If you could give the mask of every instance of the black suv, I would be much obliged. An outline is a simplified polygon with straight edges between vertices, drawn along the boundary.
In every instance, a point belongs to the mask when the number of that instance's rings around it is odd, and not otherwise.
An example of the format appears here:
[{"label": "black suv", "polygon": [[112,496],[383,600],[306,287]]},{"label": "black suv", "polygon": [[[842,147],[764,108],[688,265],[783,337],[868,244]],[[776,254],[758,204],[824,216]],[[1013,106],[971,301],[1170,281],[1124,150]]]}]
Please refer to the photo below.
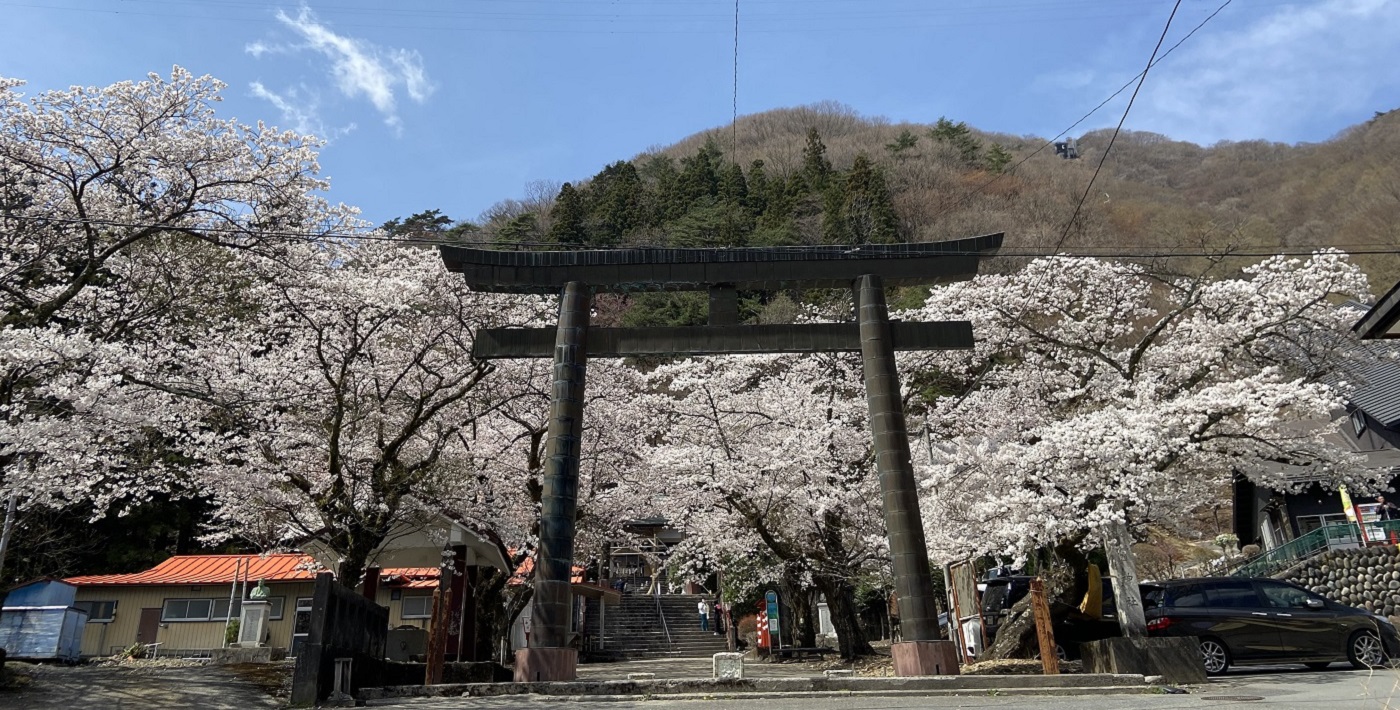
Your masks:
[{"label": "black suv", "polygon": [[1222,674],[1232,665],[1290,663],[1301,663],[1318,670],[1336,661],[1347,661],[1359,669],[1379,665],[1389,658],[1400,658],[1400,638],[1391,622],[1366,611],[1337,603],[1290,583],[1272,579],[1230,578],[1226,577],[1146,582],[1141,587],[1149,636],[1197,636],[1207,673]]}]

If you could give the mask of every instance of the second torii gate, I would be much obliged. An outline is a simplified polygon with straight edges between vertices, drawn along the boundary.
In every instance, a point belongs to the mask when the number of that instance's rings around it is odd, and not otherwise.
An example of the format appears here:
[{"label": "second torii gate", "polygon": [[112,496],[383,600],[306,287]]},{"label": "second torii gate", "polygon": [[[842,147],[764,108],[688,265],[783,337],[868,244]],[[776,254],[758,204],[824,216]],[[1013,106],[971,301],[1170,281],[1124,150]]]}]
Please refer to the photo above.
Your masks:
[{"label": "second torii gate", "polygon": [[[462,273],[469,286],[481,291],[530,294],[561,294],[558,325],[552,329],[494,329],[479,331],[472,355],[479,358],[554,357],[553,380],[536,570],[532,641],[539,644],[516,652],[516,681],[574,680],[578,653],[566,645],[572,610],[570,586],[587,359],[591,357],[686,356],[732,353],[860,352],[904,641],[891,647],[897,676],[957,674],[957,650],[952,642],[940,641],[932,582],[894,356],[898,350],[965,349],[974,345],[970,322],[890,322],[884,288],[962,280],[975,276],[980,258],[1001,248],[1002,233],[951,241],[917,244],[719,249],[632,249],[555,252],[499,251],[447,246],[439,248],[448,270]],[[711,298],[708,326],[640,328],[589,328],[592,297],[597,292],[707,290]],[[788,325],[739,325],[737,290],[779,290],[792,288],[850,288],[856,304],[856,322]]]}]

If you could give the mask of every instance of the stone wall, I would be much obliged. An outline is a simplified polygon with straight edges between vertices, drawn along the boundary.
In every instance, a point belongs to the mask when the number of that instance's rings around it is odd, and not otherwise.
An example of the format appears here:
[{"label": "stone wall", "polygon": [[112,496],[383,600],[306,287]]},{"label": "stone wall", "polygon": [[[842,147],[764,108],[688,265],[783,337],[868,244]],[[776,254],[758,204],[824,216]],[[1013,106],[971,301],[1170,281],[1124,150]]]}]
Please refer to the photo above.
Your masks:
[{"label": "stone wall", "polygon": [[1388,545],[1361,549],[1332,550],[1307,560],[1278,576],[1338,602],[1388,616],[1400,616],[1400,547]]}]

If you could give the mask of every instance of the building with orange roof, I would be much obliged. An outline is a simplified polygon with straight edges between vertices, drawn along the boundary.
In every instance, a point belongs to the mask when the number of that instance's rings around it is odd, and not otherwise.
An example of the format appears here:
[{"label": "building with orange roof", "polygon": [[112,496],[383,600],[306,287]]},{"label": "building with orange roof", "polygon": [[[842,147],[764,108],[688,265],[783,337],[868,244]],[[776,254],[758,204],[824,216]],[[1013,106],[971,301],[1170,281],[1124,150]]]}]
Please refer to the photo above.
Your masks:
[{"label": "building with orange roof", "polygon": [[[85,656],[111,655],[134,644],[159,644],[158,653],[198,655],[223,647],[230,606],[237,620],[241,601],[261,580],[268,587],[271,612],[264,644],[296,653],[308,621],[315,575],[325,571],[313,556],[296,553],[256,555],[186,555],[172,557],[150,569],[138,573],[78,576],[64,580],[77,587],[76,605],[89,613],[80,651]],[[390,609],[390,627],[413,626],[428,628],[433,590],[437,587],[438,569],[401,567],[381,570],[376,602]]]}]

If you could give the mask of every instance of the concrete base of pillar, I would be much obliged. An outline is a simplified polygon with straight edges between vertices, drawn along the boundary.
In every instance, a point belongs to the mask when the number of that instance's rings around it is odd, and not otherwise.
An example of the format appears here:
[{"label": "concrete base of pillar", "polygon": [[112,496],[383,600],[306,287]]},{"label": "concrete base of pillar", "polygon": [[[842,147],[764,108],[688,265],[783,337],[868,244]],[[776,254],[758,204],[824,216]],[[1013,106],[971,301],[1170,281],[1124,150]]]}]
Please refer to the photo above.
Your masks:
[{"label": "concrete base of pillar", "polygon": [[944,675],[959,675],[958,649],[952,641],[910,641],[893,643],[891,651],[895,676],[906,677]]},{"label": "concrete base of pillar", "polygon": [[572,681],[576,680],[578,654],[576,649],[568,648],[537,647],[517,650],[515,654],[514,673],[514,682],[535,682]]},{"label": "concrete base of pillar", "polygon": [[1208,682],[1201,659],[1198,638],[1182,636],[1177,637],[1129,638],[1112,638],[1080,644],[1085,673],[1141,674],[1147,676],[1161,676],[1167,684],[1200,684]]}]

